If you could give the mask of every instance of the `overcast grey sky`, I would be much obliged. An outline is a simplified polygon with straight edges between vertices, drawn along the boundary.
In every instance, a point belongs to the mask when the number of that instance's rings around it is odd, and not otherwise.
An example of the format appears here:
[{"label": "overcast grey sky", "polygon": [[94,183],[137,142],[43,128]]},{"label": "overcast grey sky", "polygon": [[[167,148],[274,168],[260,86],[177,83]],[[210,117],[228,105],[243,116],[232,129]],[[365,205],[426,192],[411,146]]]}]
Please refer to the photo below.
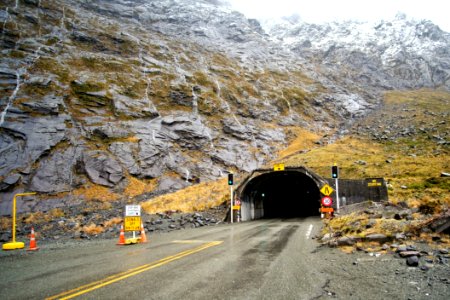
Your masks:
[{"label": "overcast grey sky", "polygon": [[295,13],[299,14],[302,20],[313,23],[321,23],[325,21],[352,19],[372,21],[391,19],[399,12],[403,12],[408,16],[417,19],[427,19],[432,21],[442,29],[450,33],[450,1],[446,0],[379,0],[375,1],[361,0],[225,0],[232,4],[233,8],[243,13],[250,18],[265,18],[285,16],[289,16]]}]

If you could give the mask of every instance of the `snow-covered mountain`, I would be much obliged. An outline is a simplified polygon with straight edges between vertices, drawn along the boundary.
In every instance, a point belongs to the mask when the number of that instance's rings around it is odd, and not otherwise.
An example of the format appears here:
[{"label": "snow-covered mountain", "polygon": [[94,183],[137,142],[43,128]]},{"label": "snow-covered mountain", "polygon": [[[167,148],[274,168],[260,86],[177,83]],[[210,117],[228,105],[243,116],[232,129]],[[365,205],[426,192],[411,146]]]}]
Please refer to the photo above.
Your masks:
[{"label": "snow-covered mountain", "polygon": [[281,43],[285,47],[301,57],[322,67],[326,73],[337,74],[353,81],[367,85],[390,89],[432,87],[450,87],[450,34],[443,31],[430,21],[409,19],[405,14],[399,14],[392,20],[374,23],[350,21],[329,23],[321,25],[304,23],[298,18],[292,17],[275,21],[273,20],[263,22],[263,27],[270,35],[273,41]]}]

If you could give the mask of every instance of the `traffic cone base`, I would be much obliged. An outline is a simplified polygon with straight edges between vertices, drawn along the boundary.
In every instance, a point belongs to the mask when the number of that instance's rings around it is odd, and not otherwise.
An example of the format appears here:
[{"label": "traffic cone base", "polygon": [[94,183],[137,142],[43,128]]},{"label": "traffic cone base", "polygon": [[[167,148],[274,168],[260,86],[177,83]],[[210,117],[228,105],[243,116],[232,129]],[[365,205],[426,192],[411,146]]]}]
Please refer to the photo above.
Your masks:
[{"label": "traffic cone base", "polygon": [[118,245],[126,245],[125,236],[123,226],[122,224],[121,226],[119,240],[117,244]]},{"label": "traffic cone base", "polygon": [[35,236],[34,228],[32,226],[31,230],[30,239],[29,249],[26,250],[29,251],[34,251],[39,250],[39,247],[37,247],[37,244]]},{"label": "traffic cone base", "polygon": [[140,243],[148,243],[148,241],[146,237],[145,230],[142,222],[141,225],[140,239]]}]

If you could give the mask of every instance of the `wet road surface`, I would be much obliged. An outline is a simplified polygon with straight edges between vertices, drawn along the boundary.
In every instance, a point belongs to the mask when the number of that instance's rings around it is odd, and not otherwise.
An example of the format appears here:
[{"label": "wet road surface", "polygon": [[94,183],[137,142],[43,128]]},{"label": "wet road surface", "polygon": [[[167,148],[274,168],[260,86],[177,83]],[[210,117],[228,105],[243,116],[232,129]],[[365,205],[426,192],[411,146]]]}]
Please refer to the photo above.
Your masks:
[{"label": "wet road surface", "polygon": [[38,252],[14,254],[0,257],[1,267],[0,273],[1,279],[0,288],[3,299],[47,298],[52,299],[69,299],[73,298],[86,299],[178,299],[182,298],[201,299],[272,299],[281,297],[296,299],[303,298],[308,299],[321,294],[319,276],[311,265],[312,253],[318,244],[309,238],[321,228],[321,221],[317,218],[283,220],[265,220],[197,229],[177,231],[160,235],[149,235],[150,242],[146,244],[123,246],[116,246],[114,240],[79,243],[68,243],[64,245],[44,247]]},{"label": "wet road surface", "polygon": [[323,226],[320,219],[311,217],[303,219],[275,220],[263,220],[230,225],[224,224],[218,226],[174,231],[169,233],[149,235],[150,243],[126,246],[116,246],[117,240],[73,241],[60,244],[40,244],[41,250],[32,253],[21,250],[10,252],[0,251],[0,299],[311,299],[449,299],[450,289],[448,282],[449,266],[444,264],[436,264],[428,271],[408,267],[403,260],[390,255],[372,256],[362,251],[349,255],[337,249],[320,246],[313,238]]}]

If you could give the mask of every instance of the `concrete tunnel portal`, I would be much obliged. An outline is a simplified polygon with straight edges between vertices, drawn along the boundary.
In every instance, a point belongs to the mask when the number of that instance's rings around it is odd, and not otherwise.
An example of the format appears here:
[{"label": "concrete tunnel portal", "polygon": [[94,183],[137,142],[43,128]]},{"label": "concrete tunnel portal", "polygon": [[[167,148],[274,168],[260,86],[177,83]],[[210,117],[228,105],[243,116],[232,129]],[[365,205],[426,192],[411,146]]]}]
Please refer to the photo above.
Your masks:
[{"label": "concrete tunnel portal", "polygon": [[236,199],[241,200],[241,208],[240,212],[242,221],[246,221],[264,218],[293,218],[319,215],[320,202],[321,198],[320,189],[323,185],[327,183],[324,179],[304,167],[289,167],[282,171],[275,171],[272,169],[262,169],[256,170],[243,181],[241,185],[236,188]]}]

